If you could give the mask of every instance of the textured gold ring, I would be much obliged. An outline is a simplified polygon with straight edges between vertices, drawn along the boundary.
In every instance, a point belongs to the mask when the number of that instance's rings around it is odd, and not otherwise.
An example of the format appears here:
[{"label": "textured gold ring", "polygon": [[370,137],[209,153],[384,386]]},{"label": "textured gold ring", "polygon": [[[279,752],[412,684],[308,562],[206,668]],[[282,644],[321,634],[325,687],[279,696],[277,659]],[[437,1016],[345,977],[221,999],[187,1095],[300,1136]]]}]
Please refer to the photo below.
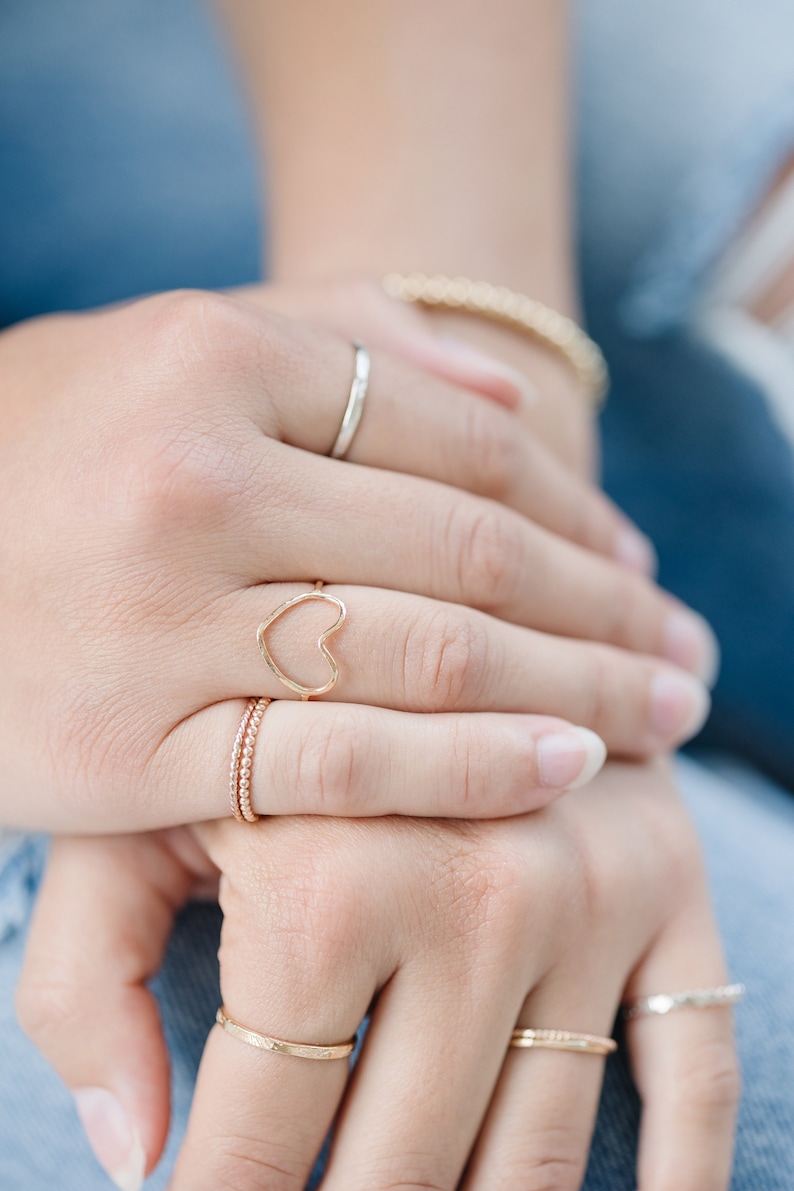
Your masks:
[{"label": "textured gold ring", "polygon": [[604,1056],[614,1053],[617,1049],[617,1044],[613,1039],[591,1034],[549,1029],[517,1029],[512,1032],[510,1047],[523,1049],[536,1048],[568,1051],[578,1053]]},{"label": "textured gold ring", "polygon": [[258,731],[267,708],[272,700],[266,697],[253,697],[248,700],[239,725],[233,748],[230,772],[230,797],[232,813],[236,819],[252,823],[257,821],[259,817],[252,809],[251,800],[251,781],[254,752]]},{"label": "textured gold ring", "polygon": [[[278,681],[300,695],[302,701],[307,701],[313,697],[327,693],[336,685],[339,677],[338,665],[326,646],[326,641],[340,629],[346,618],[346,607],[341,600],[322,591],[323,581],[318,579],[313,590],[299,595],[279,605],[259,626],[257,632],[257,639],[260,651],[267,665]],[[288,677],[273,659],[266,642],[266,634],[275,621],[291,609],[309,601],[320,601],[328,603],[337,608],[338,614],[336,621],[319,636],[317,643],[320,653],[328,665],[330,672],[330,677],[326,683],[317,687],[308,687]]]},{"label": "textured gold ring", "polygon": [[347,1058],[353,1051],[357,1041],[356,1036],[344,1043],[327,1046],[289,1042],[248,1029],[232,1019],[227,1013],[223,1005],[216,1012],[216,1021],[225,1031],[241,1041],[260,1050],[270,1051],[294,1057],[323,1061]]}]

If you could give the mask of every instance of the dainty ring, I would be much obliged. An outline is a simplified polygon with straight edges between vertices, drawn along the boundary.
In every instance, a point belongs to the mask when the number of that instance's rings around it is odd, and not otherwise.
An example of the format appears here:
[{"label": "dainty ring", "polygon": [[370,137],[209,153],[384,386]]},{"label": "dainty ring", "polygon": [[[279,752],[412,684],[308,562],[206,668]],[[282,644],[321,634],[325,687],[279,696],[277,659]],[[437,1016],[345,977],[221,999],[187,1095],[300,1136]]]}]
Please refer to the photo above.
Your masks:
[{"label": "dainty ring", "polygon": [[[326,693],[334,687],[339,677],[338,665],[326,646],[326,641],[341,628],[347,614],[345,605],[341,600],[322,591],[323,581],[318,579],[313,590],[299,595],[281,604],[258,626],[257,639],[260,651],[270,670],[281,683],[300,695],[302,701],[307,701],[313,697]],[[338,610],[337,620],[319,636],[317,643],[319,650],[330,670],[330,679],[324,684],[317,687],[308,687],[288,677],[273,659],[266,642],[266,633],[273,623],[292,608],[305,602],[314,600],[326,602],[335,606]]]},{"label": "dainty ring", "polygon": [[252,697],[248,701],[242,716],[233,747],[230,774],[230,796],[232,813],[237,820],[252,823],[258,821],[259,817],[252,809],[250,797],[250,785],[254,750],[258,731],[265,712],[272,700],[266,697]]},{"label": "dainty ring", "polygon": [[568,1051],[578,1053],[604,1056],[614,1053],[617,1049],[617,1044],[613,1039],[592,1034],[548,1029],[517,1029],[512,1032],[510,1047],[519,1049],[538,1048]]},{"label": "dainty ring", "polygon": [[728,985],[701,989],[687,990],[670,994],[654,994],[628,1002],[622,1008],[622,1016],[628,1020],[651,1015],[664,1015],[685,1008],[703,1009],[736,1004],[743,1000],[746,990],[741,982]]},{"label": "dainty ring", "polygon": [[346,408],[338,435],[328,455],[335,459],[343,459],[350,448],[360,422],[368,389],[371,362],[368,350],[362,343],[354,340],[355,358],[354,375]]},{"label": "dainty ring", "polygon": [[241,1041],[258,1049],[275,1052],[293,1057],[324,1061],[346,1058],[354,1051],[357,1040],[356,1036],[344,1043],[327,1046],[294,1043],[256,1032],[245,1027],[235,1021],[227,1014],[224,1006],[219,1006],[216,1015],[216,1021],[225,1031]]}]

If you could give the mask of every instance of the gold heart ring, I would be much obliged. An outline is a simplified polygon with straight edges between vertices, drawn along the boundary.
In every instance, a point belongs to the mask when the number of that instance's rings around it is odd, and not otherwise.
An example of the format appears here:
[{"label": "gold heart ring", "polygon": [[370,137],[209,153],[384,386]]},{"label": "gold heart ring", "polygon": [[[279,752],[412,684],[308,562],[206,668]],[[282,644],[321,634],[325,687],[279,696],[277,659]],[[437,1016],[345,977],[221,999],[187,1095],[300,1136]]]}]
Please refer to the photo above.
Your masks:
[{"label": "gold heart ring", "polygon": [[[281,604],[259,625],[257,632],[258,645],[264,659],[271,671],[281,683],[300,695],[302,701],[307,701],[311,698],[328,692],[335,686],[339,676],[337,663],[326,646],[325,642],[340,629],[346,618],[346,607],[342,601],[321,591],[324,582],[318,579],[313,590],[299,595]],[[274,660],[267,646],[265,638],[267,631],[275,621],[293,607],[312,600],[331,603],[340,611],[336,621],[320,635],[317,642],[319,650],[329,666],[331,677],[323,686],[313,688],[306,686],[288,677]]]}]

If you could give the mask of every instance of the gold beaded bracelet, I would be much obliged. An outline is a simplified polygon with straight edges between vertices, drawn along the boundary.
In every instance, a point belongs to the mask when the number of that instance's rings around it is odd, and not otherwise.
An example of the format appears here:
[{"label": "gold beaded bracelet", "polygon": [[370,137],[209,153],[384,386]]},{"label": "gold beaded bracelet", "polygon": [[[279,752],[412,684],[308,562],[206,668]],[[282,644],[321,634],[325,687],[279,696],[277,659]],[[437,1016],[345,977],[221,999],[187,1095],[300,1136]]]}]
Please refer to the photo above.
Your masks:
[{"label": "gold beaded bracelet", "polygon": [[413,273],[406,275],[392,273],[383,278],[382,285],[388,295],[406,302],[463,311],[483,316],[530,335],[563,359],[571,366],[588,396],[598,409],[604,404],[609,385],[609,376],[606,363],[598,346],[573,320],[536,300],[507,288],[465,278]]}]

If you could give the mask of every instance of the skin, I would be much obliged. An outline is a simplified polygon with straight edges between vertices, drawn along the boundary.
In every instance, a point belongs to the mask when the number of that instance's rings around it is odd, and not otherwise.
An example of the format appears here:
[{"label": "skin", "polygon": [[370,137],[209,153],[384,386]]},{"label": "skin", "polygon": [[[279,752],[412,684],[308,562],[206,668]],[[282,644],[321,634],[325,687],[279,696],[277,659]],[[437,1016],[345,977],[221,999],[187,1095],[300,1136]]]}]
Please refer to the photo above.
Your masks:
[{"label": "skin", "polygon": [[[206,891],[219,871],[224,924],[220,954],[222,997],[233,1018],[282,1038],[329,1043],[350,1038],[373,1000],[372,1021],[353,1080],[344,1061],[319,1063],[254,1050],[215,1027],[204,1054],[185,1143],[170,1190],[301,1191],[331,1121],[339,1113],[324,1191],[369,1191],[388,1188],[481,1191],[578,1187],[583,1173],[603,1074],[601,1057],[506,1049],[514,1024],[609,1033],[621,996],[726,980],[695,837],[663,765],[612,765],[590,786],[529,817],[474,823],[390,818],[364,820],[352,827],[340,819],[272,818],[250,827],[229,820],[156,836],[58,841],[37,908],[17,1004],[23,1025],[71,1088],[110,1088],[134,1123],[150,1170],[162,1150],[168,1122],[168,1063],[155,1004],[144,983],[158,968],[175,910],[197,889]],[[628,1022],[625,1037],[644,1107],[638,1167],[640,1191],[722,1191],[728,1184],[738,1083],[729,1009]]]},{"label": "skin", "polygon": [[[348,607],[348,622],[332,643],[343,676],[322,707],[305,709],[298,728],[287,703],[272,710],[274,736],[323,750],[343,709],[349,732],[384,731],[395,741],[415,739],[445,757],[452,735],[468,741],[461,768],[489,775],[500,752],[512,794],[496,782],[477,813],[515,813],[520,807],[510,773],[532,773],[532,742],[545,729],[533,716],[555,716],[594,730],[615,751],[646,756],[679,743],[697,729],[709,704],[703,685],[662,657],[672,655],[695,672],[710,667],[710,637],[700,621],[638,573],[560,537],[520,514],[545,508],[525,470],[536,450],[511,413],[485,398],[463,393],[374,352],[371,401],[349,463],[322,458],[335,436],[352,365],[349,343],[231,298],[187,293],[160,296],[99,314],[53,317],[13,328],[0,340],[0,368],[8,383],[0,436],[0,491],[7,518],[0,570],[0,614],[8,626],[0,688],[0,758],[6,778],[0,813],[8,825],[72,832],[150,829],[225,814],[229,741],[233,741],[245,697],[288,693],[262,664],[255,629],[264,616],[319,575]],[[328,624],[328,610],[312,605],[273,626],[270,645],[285,667],[311,686],[328,676],[313,641]],[[506,720],[490,749],[476,719],[442,721],[433,738],[415,721],[395,714],[431,711],[460,716],[480,711],[528,718]],[[570,524],[605,545],[622,520],[599,496],[589,513]],[[502,440],[516,459],[497,489],[505,504],[449,487],[445,479],[493,494],[496,478],[482,445],[490,435],[498,459]],[[589,491],[557,474],[572,506],[590,501]],[[422,799],[388,796],[384,810],[415,811]],[[279,810],[312,810],[311,800],[283,796]],[[472,420],[455,420],[441,411],[469,401]],[[402,391],[412,394],[397,417]]]}]

